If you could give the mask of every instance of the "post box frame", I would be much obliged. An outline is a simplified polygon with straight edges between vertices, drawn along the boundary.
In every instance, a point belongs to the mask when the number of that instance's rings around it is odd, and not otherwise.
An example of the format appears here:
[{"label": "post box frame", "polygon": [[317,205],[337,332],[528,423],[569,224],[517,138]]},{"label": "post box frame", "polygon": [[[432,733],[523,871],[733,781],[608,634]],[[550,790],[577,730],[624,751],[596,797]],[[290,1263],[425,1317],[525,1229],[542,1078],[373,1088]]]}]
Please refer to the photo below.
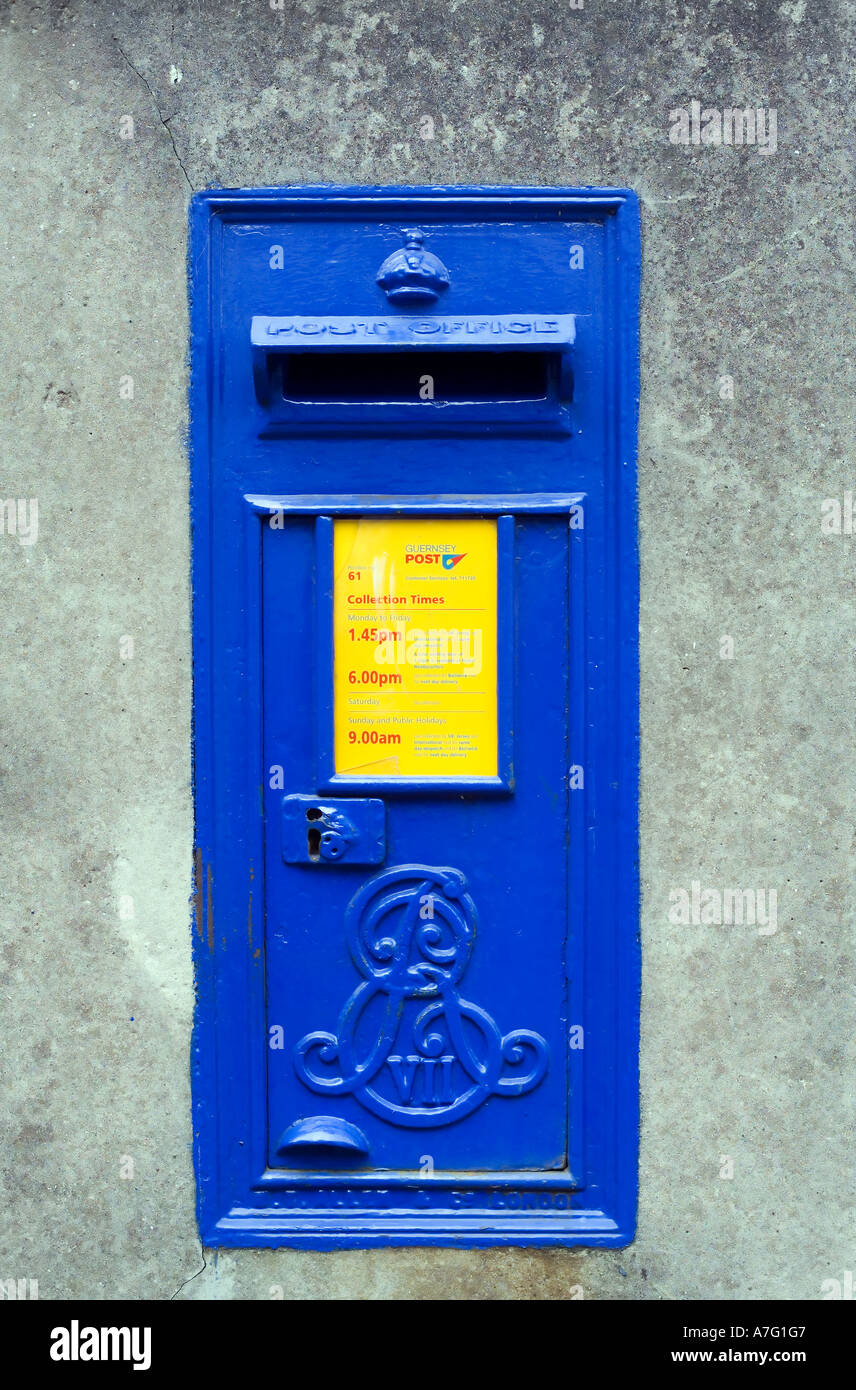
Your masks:
[{"label": "post box frame", "polygon": [[[635,434],[638,393],[637,299],[640,246],[636,195],[624,190],[477,188],[317,188],[206,191],[192,200],[189,269],[191,333],[190,440],[193,547],[195,844],[193,904],[197,1005],[192,1046],[194,1147],[201,1239],[212,1246],[367,1247],[381,1245],[624,1245],[634,1236],[637,1168],[639,959],[637,850],[638,708]],[[360,514],[567,515],[584,506],[586,528],[569,532],[569,588],[579,704],[569,711],[569,742],[582,766],[596,759],[601,770],[597,784],[571,800],[569,982],[573,1010],[585,1026],[585,1046],[569,1051],[569,1164],[566,1172],[286,1177],[266,1166],[263,829],[259,806],[261,779],[261,527],[273,508],[321,518]],[[227,220],[310,217],[323,207],[327,216],[387,215],[402,222],[459,214],[500,223],[503,217],[557,215],[603,221],[608,250],[607,309],[616,325],[609,359],[610,417],[606,426],[604,514],[595,516],[585,493],[410,496],[404,486],[384,497],[279,494],[266,474],[237,464],[228,478],[212,471],[211,428],[220,366],[214,345],[220,228]],[[327,788],[359,792],[357,781],[329,779]]]}]

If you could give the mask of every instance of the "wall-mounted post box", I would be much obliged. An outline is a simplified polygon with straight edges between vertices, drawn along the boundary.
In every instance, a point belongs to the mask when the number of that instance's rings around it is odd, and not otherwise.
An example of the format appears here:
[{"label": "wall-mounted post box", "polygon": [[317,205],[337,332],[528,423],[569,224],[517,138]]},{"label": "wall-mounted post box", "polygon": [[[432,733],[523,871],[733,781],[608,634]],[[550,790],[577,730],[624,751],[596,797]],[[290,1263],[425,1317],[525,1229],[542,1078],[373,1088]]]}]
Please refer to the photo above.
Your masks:
[{"label": "wall-mounted post box", "polygon": [[621,190],[311,188],[203,193],[192,202],[192,444],[194,555],[197,1018],[193,1050],[196,1161],[202,1238],[210,1245],[625,1244],[633,1235],[637,1155],[637,720],[635,482],[639,241],[636,197]]}]

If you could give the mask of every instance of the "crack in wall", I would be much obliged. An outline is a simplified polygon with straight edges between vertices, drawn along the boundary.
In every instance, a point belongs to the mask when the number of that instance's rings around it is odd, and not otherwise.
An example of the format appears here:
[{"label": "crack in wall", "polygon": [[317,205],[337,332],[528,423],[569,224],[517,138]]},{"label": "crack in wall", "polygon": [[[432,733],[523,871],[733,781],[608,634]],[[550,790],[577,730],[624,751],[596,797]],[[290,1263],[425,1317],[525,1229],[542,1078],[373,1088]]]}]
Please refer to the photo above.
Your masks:
[{"label": "crack in wall", "polygon": [[169,1301],[173,1301],[185,1286],[201,1275],[207,1267],[207,1263],[203,1246],[200,1251],[202,1260],[202,1267],[184,1280],[182,1282],[170,1297]]},{"label": "crack in wall", "polygon": [[117,49],[128,66],[145,85],[150,95],[159,120],[165,129],[169,137],[173,152],[191,192],[196,191],[178,151],[170,125],[173,115],[164,119],[154,90],[143,73],[132,63],[114,35],[113,40]]}]

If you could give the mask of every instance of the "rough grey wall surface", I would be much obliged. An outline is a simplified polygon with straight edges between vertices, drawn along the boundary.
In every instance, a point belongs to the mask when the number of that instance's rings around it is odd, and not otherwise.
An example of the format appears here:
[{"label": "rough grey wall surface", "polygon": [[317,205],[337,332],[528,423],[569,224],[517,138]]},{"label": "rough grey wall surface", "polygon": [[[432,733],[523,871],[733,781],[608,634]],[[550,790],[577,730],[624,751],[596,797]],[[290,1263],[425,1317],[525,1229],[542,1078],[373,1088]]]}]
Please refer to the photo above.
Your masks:
[{"label": "rough grey wall surface", "polygon": [[[38,1279],[40,1297],[532,1299],[822,1298],[822,1282],[854,1269],[854,890],[854,536],[822,534],[821,504],[853,487],[854,308],[852,6],[837,0],[707,0],[703,2],[420,0],[135,4],[48,0],[3,6],[0,22],[2,499],[38,499],[38,537],[0,533],[2,653],[2,1113],[0,1277]],[[641,1193],[639,1239],[625,1251],[204,1252],[195,1233],[189,1119],[190,668],[186,431],[185,211],[191,188],[302,182],[629,184],[643,197],[644,267],[640,468],[644,942]],[[777,150],[669,143],[670,112],[696,98],[705,106],[776,108]],[[776,890],[777,929],[673,922],[678,889]]]}]

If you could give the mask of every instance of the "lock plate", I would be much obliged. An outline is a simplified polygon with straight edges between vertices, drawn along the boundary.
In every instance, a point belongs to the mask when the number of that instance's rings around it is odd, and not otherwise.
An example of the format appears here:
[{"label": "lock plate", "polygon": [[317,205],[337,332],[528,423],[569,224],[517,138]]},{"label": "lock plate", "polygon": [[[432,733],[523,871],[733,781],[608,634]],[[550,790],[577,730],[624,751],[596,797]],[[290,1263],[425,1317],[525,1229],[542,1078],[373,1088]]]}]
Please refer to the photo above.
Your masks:
[{"label": "lock plate", "polygon": [[374,798],[333,799],[302,794],[293,794],[283,797],[281,825],[282,829],[282,856],[285,863],[333,866],[338,863],[358,865],[382,864],[385,857],[385,808],[382,800]]}]

